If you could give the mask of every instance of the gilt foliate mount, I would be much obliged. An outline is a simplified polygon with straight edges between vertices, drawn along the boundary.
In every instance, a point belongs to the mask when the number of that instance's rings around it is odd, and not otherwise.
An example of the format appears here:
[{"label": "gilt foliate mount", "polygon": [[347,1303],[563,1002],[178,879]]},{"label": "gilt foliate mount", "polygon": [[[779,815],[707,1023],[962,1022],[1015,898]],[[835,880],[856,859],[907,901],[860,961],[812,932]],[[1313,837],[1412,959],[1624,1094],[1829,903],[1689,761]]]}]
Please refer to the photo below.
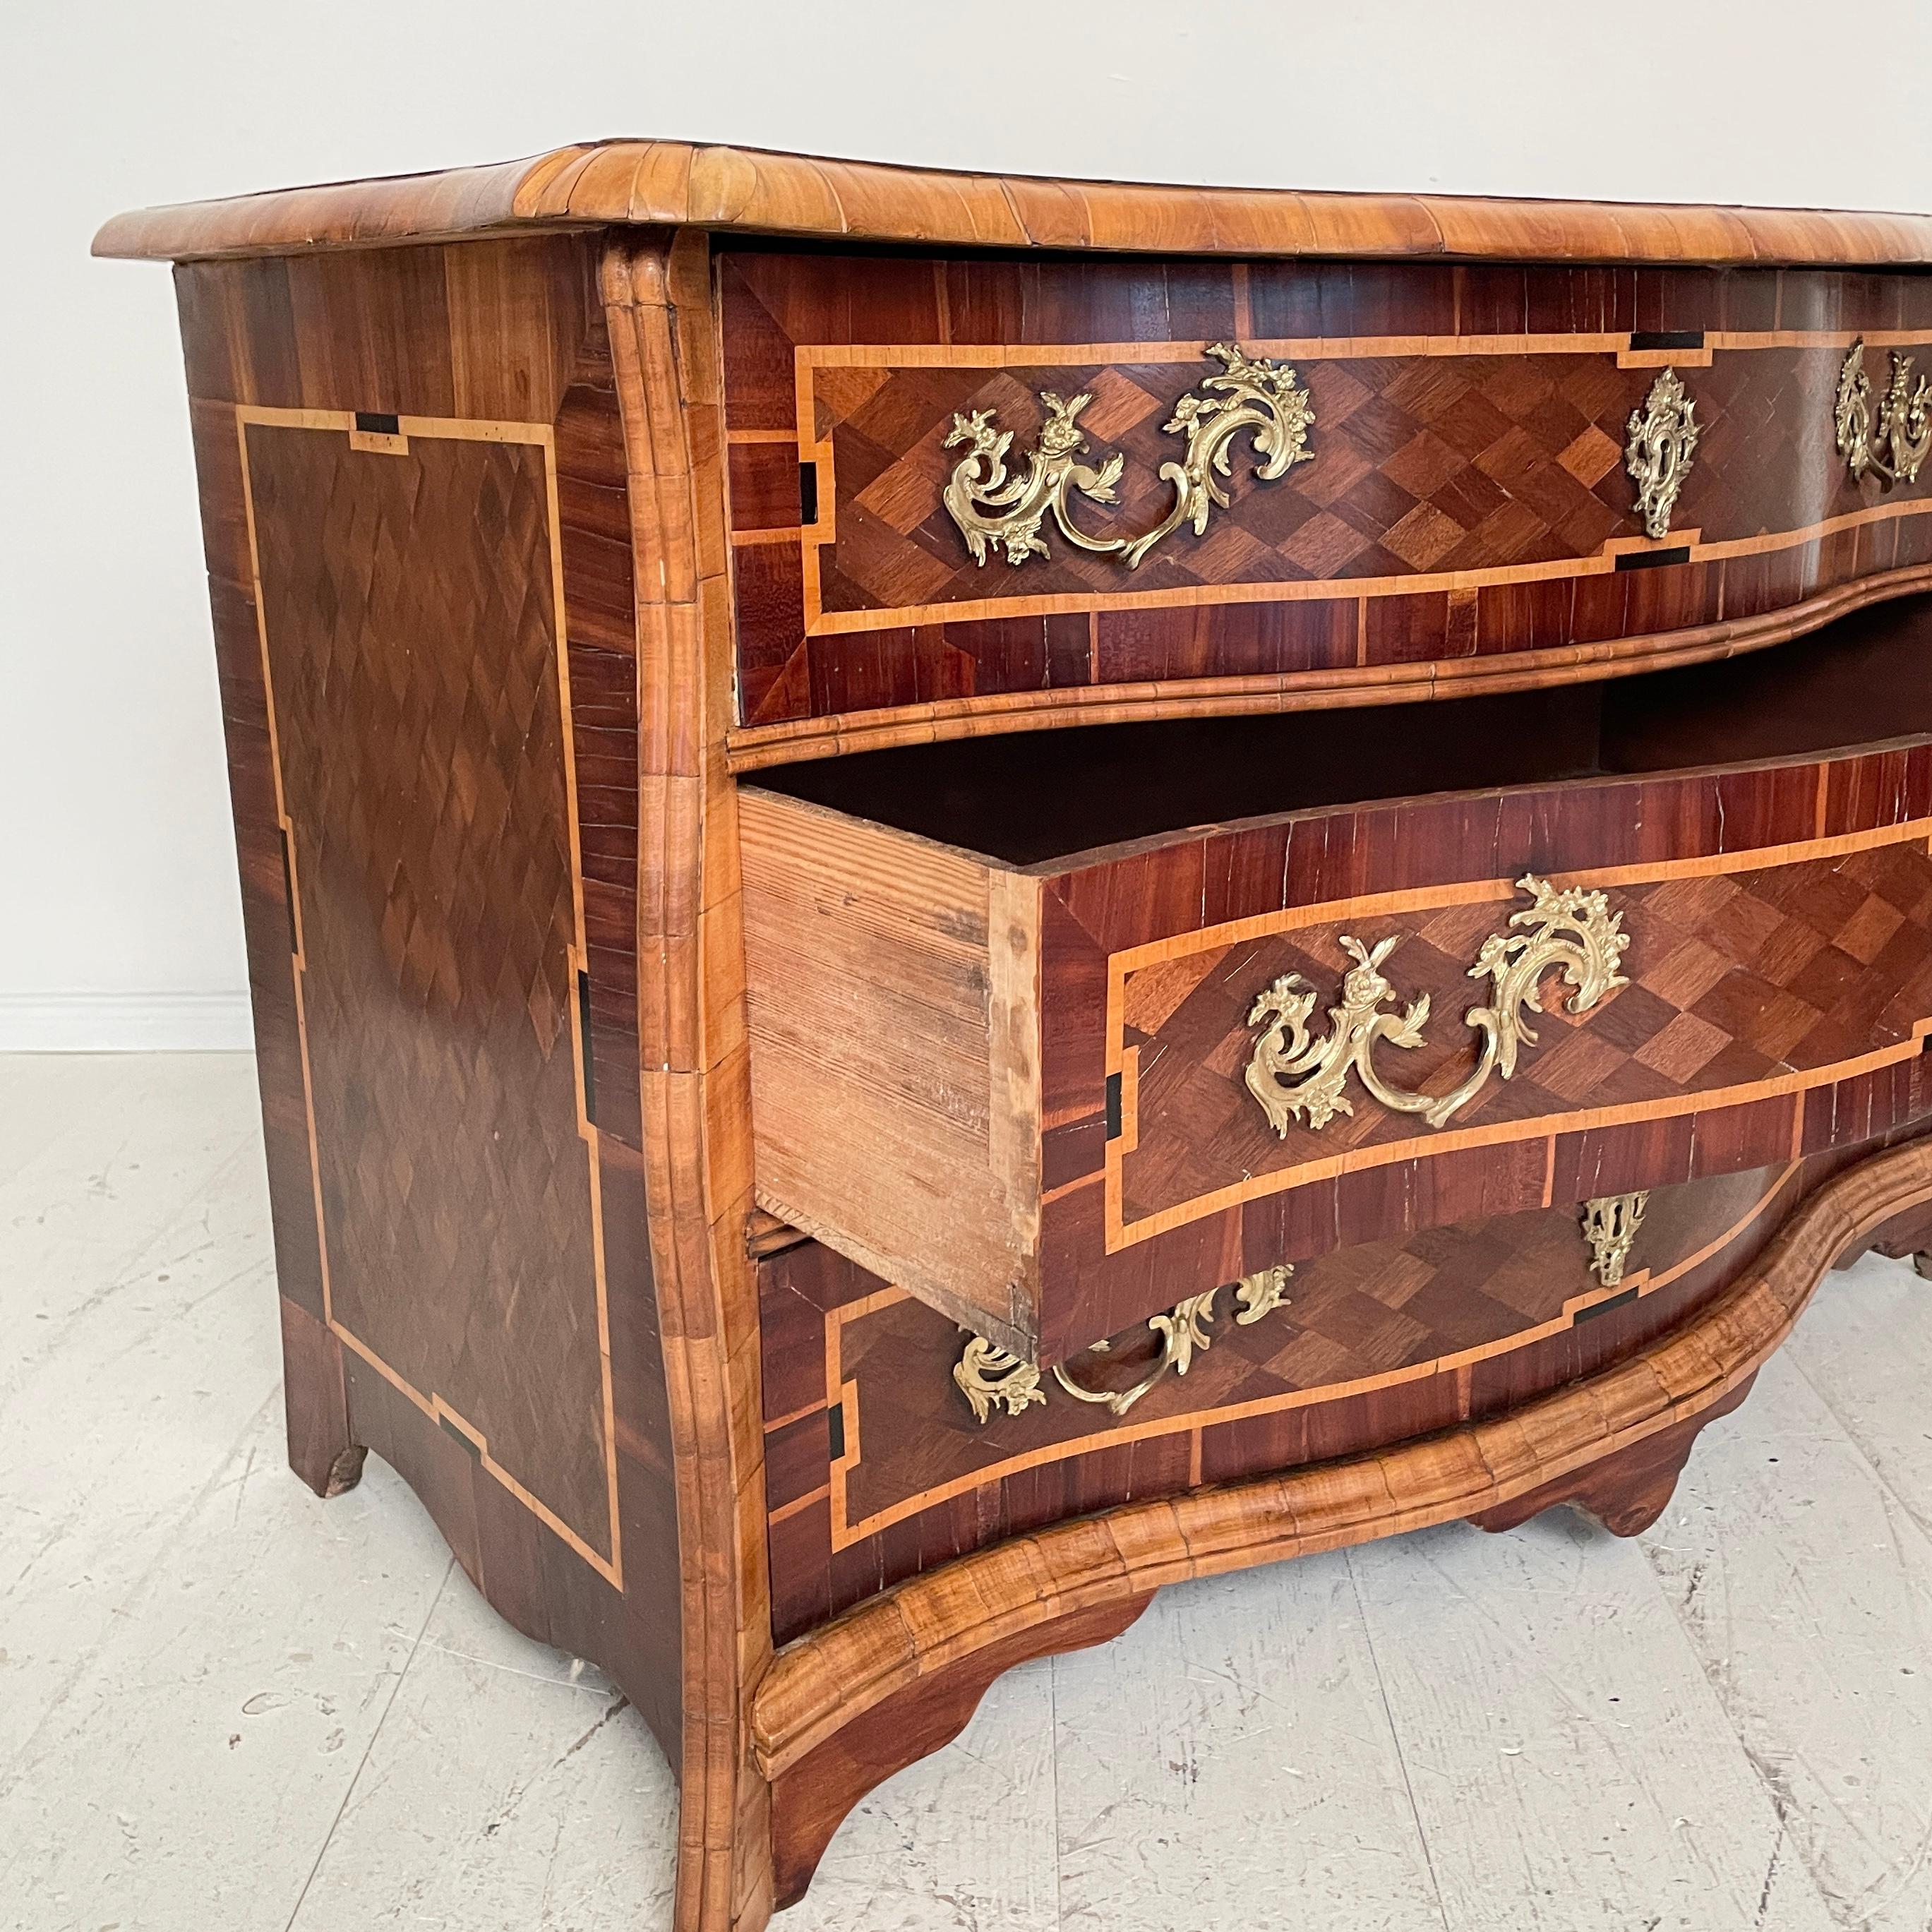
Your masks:
[{"label": "gilt foliate mount", "polygon": [[[1117,1418],[1123,1417],[1170,1373],[1185,1377],[1197,1352],[1204,1353],[1211,1347],[1218,1288],[1184,1299],[1168,1312],[1153,1316],[1146,1325],[1160,1342],[1153,1365],[1139,1378],[1126,1388],[1092,1388],[1076,1379],[1066,1364],[1053,1365],[1052,1378],[1067,1395],[1080,1402],[1101,1406]],[[981,1426],[1002,1406],[1013,1417],[1048,1400],[1040,1366],[968,1330],[969,1338],[952,1372],[953,1379]],[[1233,1282],[1236,1324],[1247,1327],[1290,1305],[1286,1288],[1294,1269],[1285,1263],[1267,1268]],[[1086,1353],[1112,1354],[1111,1338],[1094,1342]]]},{"label": "gilt foliate mount", "polygon": [[1159,475],[1174,490],[1174,500],[1162,519],[1139,536],[1094,538],[1072,518],[1070,500],[1075,490],[1096,503],[1116,504],[1125,460],[1118,452],[1095,466],[1077,418],[1094,399],[1086,392],[1065,400],[1053,391],[1040,392],[1046,415],[1033,443],[1018,454],[1017,470],[1009,470],[1015,432],[999,428],[992,409],[954,415],[944,447],[966,448],[944,489],[944,502],[978,566],[997,550],[1015,568],[1035,556],[1051,556],[1045,529],[1048,520],[1071,545],[1093,554],[1115,556],[1132,569],[1185,522],[1204,535],[1214,508],[1227,508],[1231,500],[1220,478],[1232,477],[1231,451],[1244,431],[1250,436],[1257,481],[1274,481],[1313,455],[1307,442],[1316,420],[1307,389],[1298,387],[1294,368],[1264,357],[1251,357],[1237,344],[1214,343],[1204,353],[1222,365],[1178,400],[1163,431],[1184,437],[1180,459],[1162,464]]},{"label": "gilt foliate mount", "polygon": [[1479,1096],[1493,1076],[1512,1078],[1522,1048],[1538,1043],[1528,1014],[1537,1011],[1543,974],[1555,969],[1571,988],[1566,1009],[1574,1016],[1586,1013],[1628,981],[1618,970],[1629,939],[1602,891],[1558,887],[1530,873],[1517,882],[1532,902],[1510,916],[1510,931],[1489,934],[1467,976],[1492,982],[1491,1002],[1471,1007],[1463,1017],[1480,1042],[1474,1067],[1455,1087],[1437,1094],[1392,1086],[1374,1064],[1378,1047],[1420,1048],[1431,1004],[1426,992],[1408,1002],[1400,1014],[1383,1010],[1396,990],[1380,970],[1402,937],[1392,934],[1369,947],[1346,934],[1338,943],[1357,963],[1344,976],[1340,998],[1328,1007],[1325,1036],[1312,1040],[1307,1024],[1318,996],[1297,974],[1280,975],[1256,998],[1247,1019],[1250,1027],[1264,1026],[1246,1065],[1245,1084],[1277,1136],[1286,1138],[1291,1123],[1304,1118],[1315,1131],[1354,1109],[1348,1086],[1352,1075],[1372,1098],[1390,1111],[1417,1115],[1438,1130]]},{"label": "gilt foliate mount", "polygon": [[1888,490],[1898,482],[1914,483],[1928,455],[1932,454],[1932,381],[1923,374],[1912,384],[1913,356],[1892,351],[1890,377],[1874,412],[1871,381],[1864,368],[1864,344],[1862,338],[1853,343],[1841,366],[1834,404],[1835,446],[1855,482],[1874,475]]},{"label": "gilt foliate mount", "polygon": [[1626,471],[1636,492],[1636,507],[1647,537],[1655,542],[1668,536],[1676,502],[1693,466],[1702,429],[1696,416],[1696,404],[1674,368],[1665,368],[1654,381],[1640,410],[1633,410],[1627,424]]},{"label": "gilt foliate mount", "polygon": [[1647,1190],[1591,1198],[1580,1210],[1580,1225],[1591,1256],[1590,1268],[1605,1288],[1615,1288],[1622,1282],[1629,1256],[1646,1213],[1651,1192]]}]

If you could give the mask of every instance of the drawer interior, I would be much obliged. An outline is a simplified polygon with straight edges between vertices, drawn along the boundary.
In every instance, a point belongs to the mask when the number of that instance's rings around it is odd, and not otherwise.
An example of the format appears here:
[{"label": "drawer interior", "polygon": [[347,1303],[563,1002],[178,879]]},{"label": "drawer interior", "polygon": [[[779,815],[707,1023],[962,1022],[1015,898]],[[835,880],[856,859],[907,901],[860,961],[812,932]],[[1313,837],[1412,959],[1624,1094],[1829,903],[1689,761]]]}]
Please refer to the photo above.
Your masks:
[{"label": "drawer interior", "polygon": [[1587,683],[1475,698],[1008,734],[864,753],[776,769],[748,783],[1020,867],[1057,866],[1076,854],[1205,825],[1378,800],[1787,758],[1932,732],[1932,596],[1877,605],[1781,646],[1707,664]]}]

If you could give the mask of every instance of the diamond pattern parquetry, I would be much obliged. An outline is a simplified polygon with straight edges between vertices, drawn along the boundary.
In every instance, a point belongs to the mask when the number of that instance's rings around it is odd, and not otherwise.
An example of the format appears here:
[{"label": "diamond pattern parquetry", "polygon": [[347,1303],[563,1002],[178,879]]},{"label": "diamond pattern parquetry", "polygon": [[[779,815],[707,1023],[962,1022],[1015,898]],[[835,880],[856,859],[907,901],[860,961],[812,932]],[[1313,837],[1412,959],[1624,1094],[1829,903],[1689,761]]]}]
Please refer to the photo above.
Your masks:
[{"label": "diamond pattern parquetry", "polygon": [[[1316,458],[1273,484],[1251,486],[1246,460],[1236,460],[1232,509],[1216,514],[1206,536],[1164,545],[1132,577],[1136,590],[1243,582],[1351,580],[1485,569],[1594,556],[1608,538],[1638,532],[1622,461],[1626,417],[1640,401],[1652,372],[1619,368],[1608,354],[1306,359],[1299,371],[1314,400]],[[1081,420],[1095,456],[1118,450],[1127,460],[1118,507],[1078,502],[1076,514],[1096,536],[1147,527],[1169,501],[1158,469],[1178,448],[1160,427],[1196,373],[1190,364],[871,370],[819,396],[818,428],[832,441],[838,537],[820,556],[821,601],[826,610],[882,610],[1002,596],[1119,592],[1124,583],[1117,562],[1082,554],[1062,542],[1019,571],[972,566],[939,496],[958,454],[942,446],[954,411],[991,407],[1023,448],[1038,427],[1040,390],[1094,394]],[[1831,449],[1836,354],[1824,349],[1726,352],[1689,374],[1703,436],[1675,519],[1710,540],[1792,529],[1864,505]]]},{"label": "diamond pattern parquetry", "polygon": [[578,1130],[572,1039],[574,903],[544,453],[535,446],[413,438],[406,456],[355,452],[342,433],[253,425],[248,434],[267,637],[305,957],[302,985],[333,1315],[424,1396],[439,1396],[487,1438],[491,1456],[596,1548],[610,1547],[589,1154]]},{"label": "diamond pattern parquetry", "polygon": [[[1916,1022],[1932,1017],[1932,862],[1923,844],[1901,842],[1842,856],[1615,888],[1610,896],[1631,940],[1623,964],[1630,983],[1580,1017],[1561,1010],[1568,991],[1555,974],[1545,976],[1539,1045],[1526,1050],[1513,1081],[1494,1080],[1451,1124],[1460,1129],[1642,1103],[1678,1094],[1750,1086],[1793,1070],[1819,1070],[1910,1039]],[[1510,908],[1489,904],[1309,928],[1171,963],[1128,977],[1123,999],[1126,1044],[1141,1049],[1138,1144],[1123,1158],[1124,1217],[1128,1222],[1221,1188],[1246,1174],[1276,1173],[1356,1149],[1428,1138],[1430,1130],[1380,1106],[1351,1082],[1355,1110],[1316,1130],[1298,1123],[1277,1140],[1241,1078],[1256,1036],[1246,1017],[1254,996],[1282,972],[1298,972],[1321,994],[1310,1028],[1317,1037],[1348,961],[1336,943],[1344,930],[1369,944],[1395,930],[1407,934],[1384,968],[1403,1000],[1426,992],[1432,1009],[1420,1049],[1380,1048],[1377,1070],[1398,1085],[1438,1094],[1455,1085],[1474,1061],[1474,1036],[1462,1016],[1486,992],[1466,972],[1485,934],[1503,928]],[[1174,977],[1184,962],[1192,984]]]},{"label": "diamond pattern parquetry", "polygon": [[[1634,532],[1619,440],[1641,373],[1618,370],[1612,356],[1404,357],[1309,362],[1300,370],[1316,409],[1317,457],[1273,484],[1245,488],[1246,455],[1237,458],[1235,502],[1202,538],[1164,545],[1134,575],[1132,587],[1389,576],[1534,562],[1594,554],[1608,536]],[[991,407],[1023,446],[1038,428],[1040,390],[1094,394],[1080,420],[1095,452],[1118,450],[1127,458],[1118,507],[1080,502],[1076,514],[1096,537],[1148,527],[1170,500],[1158,470],[1180,447],[1160,427],[1199,373],[1191,364],[980,370],[927,368],[892,371],[884,382],[819,398],[819,429],[831,436],[839,502],[837,543],[820,558],[821,594],[826,610],[883,608],[998,595],[1120,590],[1118,561],[1082,555],[1061,541],[1019,573],[973,566],[939,495],[958,454],[942,447],[952,412]]]}]

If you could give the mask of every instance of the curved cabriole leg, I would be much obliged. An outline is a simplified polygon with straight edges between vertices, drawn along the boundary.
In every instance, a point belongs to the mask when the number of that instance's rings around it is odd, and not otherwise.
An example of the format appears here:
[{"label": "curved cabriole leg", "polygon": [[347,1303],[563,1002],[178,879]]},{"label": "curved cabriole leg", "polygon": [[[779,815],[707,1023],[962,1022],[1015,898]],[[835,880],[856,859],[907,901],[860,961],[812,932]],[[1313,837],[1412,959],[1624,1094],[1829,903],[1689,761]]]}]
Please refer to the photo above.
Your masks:
[{"label": "curved cabriole leg", "polygon": [[351,1426],[340,1341],[324,1324],[285,1294],[280,1298],[284,1369],[284,1396],[289,1459],[291,1468],[316,1495],[327,1500],[346,1492],[361,1481],[367,1447],[355,1439]]},{"label": "curved cabriole leg", "polygon": [[993,1645],[880,1702],[809,1753],[772,1786],[772,1834],[776,1903],[782,1909],[801,1899],[836,1828],[867,1794],[901,1769],[945,1746],[964,1730],[992,1682],[1007,1670],[1036,1658],[1091,1647],[1120,1634],[1139,1617],[1152,1598],[1144,1595],[1074,1615]]},{"label": "curved cabriole leg", "polygon": [[1872,1232],[1868,1238],[1851,1246],[1837,1262],[1840,1268],[1848,1268],[1867,1252],[1874,1252],[1892,1258],[1909,1259],[1921,1279],[1932,1279],[1932,1210],[1922,1206],[1894,1217]]},{"label": "curved cabriole leg", "polygon": [[1567,1504],[1592,1517],[1617,1537],[1635,1537],[1652,1527],[1667,1507],[1700,1432],[1711,1423],[1738,1407],[1750,1392],[1754,1375],[1708,1408],[1636,1444],[1471,1518],[1480,1528],[1495,1533],[1515,1528],[1548,1509]]}]

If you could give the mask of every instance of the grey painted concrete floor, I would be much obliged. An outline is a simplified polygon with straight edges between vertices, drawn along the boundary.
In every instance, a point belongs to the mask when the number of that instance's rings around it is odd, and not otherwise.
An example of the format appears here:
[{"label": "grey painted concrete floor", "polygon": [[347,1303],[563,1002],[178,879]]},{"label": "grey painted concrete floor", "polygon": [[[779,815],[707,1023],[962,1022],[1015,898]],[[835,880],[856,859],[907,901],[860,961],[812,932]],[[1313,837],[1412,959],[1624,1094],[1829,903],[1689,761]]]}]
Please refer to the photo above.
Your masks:
[{"label": "grey painted concrete floor", "polygon": [[[1021,1669],[997,1684],[958,1742],[890,1781],[847,1823],[786,1932],[1044,1932],[1049,1928],[1379,1932],[1924,1930],[1932,1922],[1932,1294],[1901,1264],[1869,1260],[1832,1281],[1744,1409],[1707,1435],[1665,1520],[1640,1542],[1620,1543],[1562,1511],[1501,1538],[1461,1526],[1172,1591],[1114,1645]],[[352,1496],[320,1504],[284,1468],[266,1198],[250,1062],[238,1055],[0,1059],[0,1926],[8,1932],[598,1932],[668,1926],[674,1795],[665,1763],[638,1719],[595,1670],[516,1636],[478,1600],[410,1492],[378,1463]]]}]

